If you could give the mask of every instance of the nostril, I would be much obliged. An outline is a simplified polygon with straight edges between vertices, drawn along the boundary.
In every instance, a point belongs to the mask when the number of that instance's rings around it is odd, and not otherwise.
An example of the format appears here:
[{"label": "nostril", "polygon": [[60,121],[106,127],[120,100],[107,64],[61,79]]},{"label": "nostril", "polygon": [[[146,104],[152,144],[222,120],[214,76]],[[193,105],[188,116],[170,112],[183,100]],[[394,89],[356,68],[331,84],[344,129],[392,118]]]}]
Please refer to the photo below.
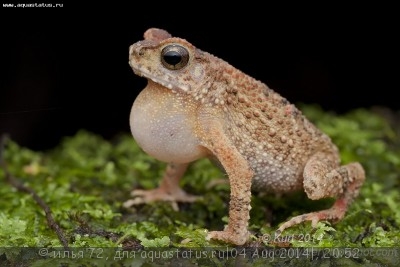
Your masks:
[{"label": "nostril", "polygon": [[129,48],[129,55],[133,55],[135,52],[135,45],[131,45]]},{"label": "nostril", "polygon": [[129,49],[129,54],[132,56],[143,56],[145,53],[142,45],[138,44],[134,44],[136,45],[131,45]]}]

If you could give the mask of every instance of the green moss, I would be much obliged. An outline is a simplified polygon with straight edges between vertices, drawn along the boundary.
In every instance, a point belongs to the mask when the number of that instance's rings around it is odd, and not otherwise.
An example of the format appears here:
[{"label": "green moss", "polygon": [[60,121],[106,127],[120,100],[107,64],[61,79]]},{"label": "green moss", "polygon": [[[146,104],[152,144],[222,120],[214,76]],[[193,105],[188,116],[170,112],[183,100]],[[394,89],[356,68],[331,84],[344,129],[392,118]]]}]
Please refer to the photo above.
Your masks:
[{"label": "green moss", "polygon": [[[199,201],[189,204],[179,204],[179,211],[174,210],[168,203],[156,203],[137,206],[129,209],[123,208],[122,203],[130,198],[130,191],[134,188],[150,189],[157,186],[166,164],[161,163],[142,152],[129,134],[122,135],[112,141],[107,141],[92,133],[81,131],[74,136],[65,138],[57,148],[51,151],[35,152],[19,146],[11,140],[7,142],[4,157],[11,173],[36,192],[50,206],[54,217],[63,230],[71,247],[197,247],[220,246],[219,242],[205,240],[206,229],[221,230],[226,222],[228,213],[229,184],[217,182],[225,176],[207,160],[200,160],[192,165],[182,181],[182,187],[189,193],[203,196]],[[317,107],[303,106],[304,113],[335,141],[340,149],[343,162],[360,161],[366,170],[367,179],[360,191],[360,195],[350,207],[344,219],[335,225],[320,221],[315,230],[307,223],[290,228],[278,238],[274,238],[274,232],[280,223],[292,216],[328,207],[332,204],[332,200],[310,201],[301,193],[283,197],[257,195],[253,197],[250,225],[253,246],[332,247],[396,247],[400,246],[400,151],[399,130],[390,125],[386,119],[371,111],[360,109],[341,116],[324,112]],[[57,247],[61,246],[56,234],[48,226],[43,210],[35,203],[30,195],[18,191],[5,181],[4,171],[0,169],[0,226],[0,247]],[[5,251],[0,250],[0,257]]]}]

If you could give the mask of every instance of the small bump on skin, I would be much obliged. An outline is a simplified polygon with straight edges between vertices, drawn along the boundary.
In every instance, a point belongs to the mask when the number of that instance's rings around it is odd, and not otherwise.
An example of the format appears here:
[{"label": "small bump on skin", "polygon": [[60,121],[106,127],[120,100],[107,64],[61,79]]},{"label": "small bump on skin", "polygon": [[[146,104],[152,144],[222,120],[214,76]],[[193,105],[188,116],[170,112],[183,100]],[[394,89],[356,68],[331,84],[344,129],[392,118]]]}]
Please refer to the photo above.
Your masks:
[{"label": "small bump on skin", "polygon": [[239,97],[238,95],[238,102],[241,103],[246,103],[246,98],[244,96],[240,95]]},{"label": "small bump on skin", "polygon": [[259,111],[255,110],[254,109],[253,114],[255,117],[260,117],[261,115]]},{"label": "small bump on skin", "polygon": [[276,130],[273,128],[271,128],[268,133],[269,136],[274,137],[276,134]]},{"label": "small bump on skin", "polygon": [[288,146],[291,148],[295,147],[294,146],[294,143],[292,139],[289,139],[287,142]]},{"label": "small bump on skin", "polygon": [[[179,187],[179,181],[184,174],[189,163],[203,157],[216,159],[229,176],[231,195],[228,226],[222,231],[213,231],[208,234],[208,239],[216,239],[242,246],[249,238],[248,226],[251,196],[250,188],[255,191],[285,193],[300,190],[305,191],[310,200],[331,197],[338,199],[330,209],[305,214],[297,216],[280,225],[275,233],[279,234],[287,228],[305,221],[311,221],[314,227],[319,220],[339,220],[343,218],[348,206],[357,195],[365,179],[365,171],[359,163],[352,163],[341,166],[338,149],[327,136],[306,119],[298,109],[262,82],[258,81],[235,68],[228,63],[206,52],[200,50],[184,39],[173,37],[166,31],[152,28],[146,31],[144,35],[145,39],[129,46],[129,63],[135,74],[147,78],[149,82],[146,88],[140,93],[132,107],[130,124],[133,136],[144,151],[153,157],[170,162],[158,189],[148,191],[138,190],[133,191],[133,195],[139,198],[125,202],[126,206],[158,200],[170,201],[177,207],[176,202],[192,202],[197,198],[186,193]],[[160,60],[163,49],[168,46],[173,57]],[[257,60],[256,56],[250,60]]]}]

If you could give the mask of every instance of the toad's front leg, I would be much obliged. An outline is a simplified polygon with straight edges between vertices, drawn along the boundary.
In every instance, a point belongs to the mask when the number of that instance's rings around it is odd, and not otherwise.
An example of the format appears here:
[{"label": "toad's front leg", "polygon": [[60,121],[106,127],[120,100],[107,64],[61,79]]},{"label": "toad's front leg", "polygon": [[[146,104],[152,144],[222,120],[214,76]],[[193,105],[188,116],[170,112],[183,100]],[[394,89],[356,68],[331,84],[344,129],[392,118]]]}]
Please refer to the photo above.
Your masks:
[{"label": "toad's front leg", "polygon": [[230,188],[229,221],[227,227],[222,231],[213,231],[208,234],[208,239],[215,239],[238,245],[244,244],[248,239],[250,235],[247,228],[250,217],[249,213],[251,208],[250,204],[251,198],[251,181],[253,176],[253,172],[245,158],[240,154],[223,132],[222,127],[217,123],[208,125],[207,138],[205,142],[205,147],[207,147],[219,161],[225,170],[229,178]]},{"label": "toad's front leg", "polygon": [[131,192],[131,195],[136,198],[128,200],[124,203],[124,207],[129,207],[135,205],[157,201],[167,201],[171,203],[173,208],[177,211],[178,207],[177,202],[192,202],[196,201],[199,197],[188,194],[182,189],[180,188],[179,183],[180,180],[183,176],[189,164],[183,164],[169,163],[160,184],[158,188],[151,190],[135,190]]}]

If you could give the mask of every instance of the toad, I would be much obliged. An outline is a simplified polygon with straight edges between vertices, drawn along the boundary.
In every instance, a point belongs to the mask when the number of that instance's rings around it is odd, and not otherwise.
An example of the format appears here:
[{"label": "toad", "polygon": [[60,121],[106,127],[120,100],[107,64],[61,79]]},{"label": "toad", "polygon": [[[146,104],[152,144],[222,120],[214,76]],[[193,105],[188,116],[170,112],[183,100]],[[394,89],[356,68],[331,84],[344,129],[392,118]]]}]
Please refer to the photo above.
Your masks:
[{"label": "toad", "polygon": [[126,202],[125,206],[156,201],[187,202],[195,201],[196,197],[188,194],[179,187],[179,181],[190,163],[198,159],[206,157],[218,162],[228,176],[230,188],[229,222],[223,231],[210,231],[207,238],[243,245],[249,238],[248,228],[251,192],[256,191],[285,193],[303,189],[311,200],[332,197],[336,200],[331,208],[297,216],[280,225],[278,233],[289,227],[310,220],[314,228],[319,220],[339,221],[343,218],[348,206],[357,195],[365,179],[364,168],[357,162],[341,165],[338,150],[329,137],[312,124],[297,108],[265,84],[240,71],[221,59],[199,49],[184,39],[173,37],[164,30],[152,28],[145,32],[144,39],[131,45],[129,51],[129,63],[135,74],[147,78],[148,83],[135,100],[130,113],[130,127],[134,138],[144,151],[158,160],[168,162],[168,166],[158,188],[151,190],[133,190],[132,195],[136,198]]}]

